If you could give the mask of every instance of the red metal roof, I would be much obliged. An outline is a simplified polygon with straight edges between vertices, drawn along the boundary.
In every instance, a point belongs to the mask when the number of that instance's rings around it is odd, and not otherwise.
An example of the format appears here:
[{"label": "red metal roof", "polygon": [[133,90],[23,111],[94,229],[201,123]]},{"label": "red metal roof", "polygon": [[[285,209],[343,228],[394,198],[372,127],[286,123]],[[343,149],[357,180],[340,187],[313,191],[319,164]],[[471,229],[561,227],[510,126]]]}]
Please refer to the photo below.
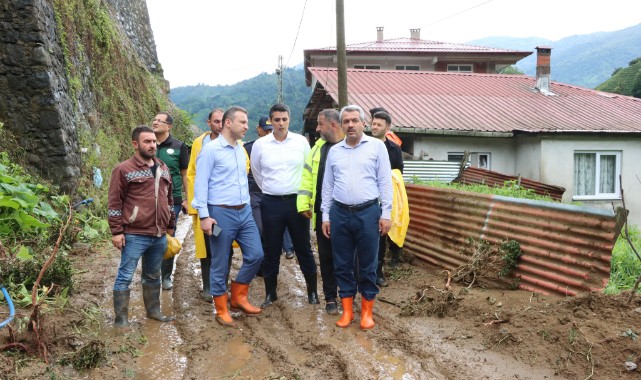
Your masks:
[{"label": "red metal roof", "polygon": [[[551,90],[554,95],[547,96],[535,89],[535,78],[522,75],[480,74],[412,71],[396,71],[348,69],[348,100],[350,104],[358,104],[366,110],[381,105],[392,112],[394,127],[403,132],[419,132],[423,130],[440,130],[482,132],[578,132],[641,133],[641,99],[597,91],[556,82],[551,82]],[[324,91],[338,104],[337,69],[309,67],[310,71],[323,89],[317,87],[314,91]]]},{"label": "red metal roof", "polygon": [[[407,38],[397,38],[378,41],[351,44],[346,46],[347,52],[368,52],[387,53],[400,52],[407,53],[438,54],[459,53],[504,54],[529,56],[533,52],[529,51],[521,51],[471,45]],[[317,49],[309,49],[304,52],[312,53],[335,52],[337,47],[328,47]]]}]

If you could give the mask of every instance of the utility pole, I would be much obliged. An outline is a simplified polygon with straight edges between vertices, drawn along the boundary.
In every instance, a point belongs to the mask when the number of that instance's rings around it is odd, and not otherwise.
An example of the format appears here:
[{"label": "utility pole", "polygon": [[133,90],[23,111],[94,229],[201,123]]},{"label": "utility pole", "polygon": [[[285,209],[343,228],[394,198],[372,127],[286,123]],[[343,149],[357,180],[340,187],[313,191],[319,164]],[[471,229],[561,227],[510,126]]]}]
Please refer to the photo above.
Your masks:
[{"label": "utility pole", "polygon": [[338,87],[339,108],[346,107],[348,101],[346,55],[345,33],[344,12],[344,4],[343,0],[336,0],[337,50]]},{"label": "utility pole", "polygon": [[278,88],[277,103],[284,103],[283,96],[283,59],[282,55],[278,55],[278,66],[276,70],[276,72],[278,80]]}]

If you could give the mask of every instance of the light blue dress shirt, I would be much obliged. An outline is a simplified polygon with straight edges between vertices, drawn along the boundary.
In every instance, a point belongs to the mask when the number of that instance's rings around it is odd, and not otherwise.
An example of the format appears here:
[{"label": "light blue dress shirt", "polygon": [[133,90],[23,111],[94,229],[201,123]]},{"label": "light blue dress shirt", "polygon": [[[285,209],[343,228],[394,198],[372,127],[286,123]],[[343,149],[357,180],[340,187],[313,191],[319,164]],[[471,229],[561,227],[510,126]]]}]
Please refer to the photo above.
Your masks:
[{"label": "light blue dress shirt", "polygon": [[354,147],[349,146],[344,140],[338,143],[329,150],[326,162],[322,191],[322,200],[321,209],[323,222],[329,221],[329,212],[333,200],[349,205],[357,205],[375,199],[380,199],[383,219],[391,219],[392,197],[392,177],[389,156],[384,143],[380,140],[363,134],[358,144]]},{"label": "light blue dress shirt", "polygon": [[200,218],[209,217],[208,205],[224,205],[233,206],[249,203],[249,195],[246,168],[246,156],[242,144],[238,143],[234,147],[221,135],[203,147],[197,158],[196,165],[196,174],[194,188],[194,198],[192,202],[192,207],[197,210]]}]

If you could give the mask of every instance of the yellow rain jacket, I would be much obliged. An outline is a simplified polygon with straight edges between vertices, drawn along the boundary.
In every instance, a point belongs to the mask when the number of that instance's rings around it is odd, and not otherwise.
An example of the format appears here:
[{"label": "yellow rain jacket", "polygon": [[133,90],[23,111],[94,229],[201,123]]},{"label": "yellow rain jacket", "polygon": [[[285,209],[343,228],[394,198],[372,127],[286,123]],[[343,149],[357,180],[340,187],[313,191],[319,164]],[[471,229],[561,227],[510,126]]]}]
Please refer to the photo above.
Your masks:
[{"label": "yellow rain jacket", "polygon": [[400,170],[394,169],[392,172],[392,178],[393,194],[391,220],[391,228],[388,234],[391,240],[400,247],[402,247],[407,233],[410,217],[409,219],[409,209],[407,196],[403,178]]},{"label": "yellow rain jacket", "polygon": [[[297,212],[312,211],[313,215],[311,222],[312,228],[315,228],[316,213],[314,211],[314,204],[316,197],[316,192],[321,151],[321,147],[327,142],[322,139],[318,139],[306,158],[302,176],[301,184],[298,192],[297,201]],[[319,181],[323,181],[322,177]]]},{"label": "yellow rain jacket", "polygon": [[[187,210],[189,215],[192,215],[195,247],[195,254],[196,258],[201,259],[206,258],[206,249],[204,239],[204,233],[201,228],[197,210],[192,207],[191,203],[194,197],[194,189],[196,170],[196,162],[198,155],[202,149],[204,136],[211,135],[211,132],[205,132],[193,141],[191,151],[190,159],[188,167],[185,186],[187,195]],[[249,157],[245,150],[246,160],[246,171],[248,174],[250,165]],[[235,241],[234,243],[234,247],[238,247]]]}]

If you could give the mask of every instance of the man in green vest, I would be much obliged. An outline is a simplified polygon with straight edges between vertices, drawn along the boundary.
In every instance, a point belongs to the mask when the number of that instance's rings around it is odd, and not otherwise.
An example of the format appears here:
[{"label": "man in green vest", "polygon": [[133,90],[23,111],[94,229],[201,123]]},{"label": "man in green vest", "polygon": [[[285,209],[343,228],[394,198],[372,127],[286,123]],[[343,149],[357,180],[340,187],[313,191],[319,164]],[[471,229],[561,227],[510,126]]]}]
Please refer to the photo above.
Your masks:
[{"label": "man in green vest", "polygon": [[[168,112],[160,112],[155,117],[152,123],[152,128],[155,134],[157,141],[157,157],[165,163],[169,169],[171,174],[173,186],[174,213],[177,222],[181,209],[186,209],[186,200],[183,201],[183,186],[189,162],[189,149],[183,142],[171,136],[170,131],[173,124],[173,118]],[[173,284],[171,279],[174,263],[174,257],[169,259],[163,260],[161,268],[162,276],[162,290],[169,290],[173,288]]]}]

